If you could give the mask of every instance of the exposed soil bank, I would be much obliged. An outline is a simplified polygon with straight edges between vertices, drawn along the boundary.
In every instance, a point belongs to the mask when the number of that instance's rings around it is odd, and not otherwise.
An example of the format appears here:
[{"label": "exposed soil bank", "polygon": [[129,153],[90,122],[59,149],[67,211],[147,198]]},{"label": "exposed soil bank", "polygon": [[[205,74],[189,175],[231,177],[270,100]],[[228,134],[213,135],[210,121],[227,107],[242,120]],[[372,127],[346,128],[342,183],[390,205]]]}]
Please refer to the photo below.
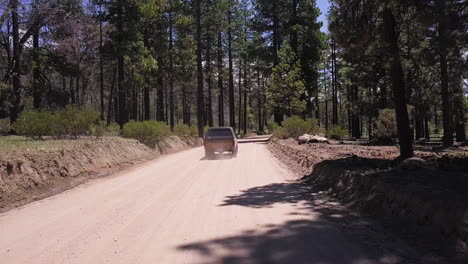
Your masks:
[{"label": "exposed soil bank", "polygon": [[468,259],[468,152],[456,151],[453,156],[445,154],[441,156],[437,153],[426,151],[417,153],[420,158],[409,160],[400,165],[392,161],[398,154],[396,147],[374,147],[354,145],[325,145],[313,144],[305,146],[298,146],[293,139],[270,143],[269,149],[288,166],[298,173],[306,175],[303,180],[319,190],[324,190],[352,208],[356,208],[370,216],[383,222],[399,233],[410,237],[444,255],[453,256],[463,261]]},{"label": "exposed soil bank", "polygon": [[[135,140],[119,138],[88,139],[80,139],[73,148],[42,150],[25,150],[9,151],[4,154],[0,163],[0,213],[21,205],[56,194],[85,182],[90,179],[104,176],[123,168],[157,158],[162,155],[178,152],[201,144],[201,140],[192,138],[182,139],[175,137],[169,138],[162,142],[158,143],[155,149],[150,148]],[[59,139],[56,144],[60,145]]]}]

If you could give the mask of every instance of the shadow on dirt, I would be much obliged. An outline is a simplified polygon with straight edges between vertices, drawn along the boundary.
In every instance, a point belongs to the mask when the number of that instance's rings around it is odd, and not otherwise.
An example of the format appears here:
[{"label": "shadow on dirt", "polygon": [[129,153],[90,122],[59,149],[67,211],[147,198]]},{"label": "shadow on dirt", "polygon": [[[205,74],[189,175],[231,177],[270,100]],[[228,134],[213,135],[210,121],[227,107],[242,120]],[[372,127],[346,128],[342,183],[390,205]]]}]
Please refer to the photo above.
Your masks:
[{"label": "shadow on dirt", "polygon": [[299,182],[293,182],[272,184],[264,186],[256,187],[242,191],[240,195],[227,196],[223,203],[221,206],[239,205],[257,208],[270,207],[278,203],[304,204],[310,206],[309,209],[312,209],[312,201],[306,197],[310,197],[310,188]]},{"label": "shadow on dirt", "polygon": [[315,221],[305,220],[289,221],[281,225],[272,225],[254,230],[246,230],[237,235],[230,237],[217,239],[190,244],[182,245],[177,249],[188,251],[194,251],[207,258],[206,263],[293,263],[297,264],[306,263],[314,264],[323,263],[349,264],[366,263],[378,263],[367,260],[363,255],[351,248],[343,247],[340,245],[346,245],[345,241],[341,241],[334,235],[337,231],[324,222],[319,220]]},{"label": "shadow on dirt", "polygon": [[[417,250],[372,220],[364,219],[357,213],[343,206],[325,193],[315,189],[301,182],[293,181],[284,183],[276,183],[244,190],[239,194],[227,196],[220,206],[240,206],[258,209],[261,215],[263,209],[267,209],[282,204],[290,204],[294,207],[288,215],[305,217],[298,220],[291,220],[279,225],[256,226],[254,230],[245,230],[234,236],[193,243],[178,246],[178,250],[193,251],[207,258],[207,263],[335,263],[339,264],[372,263],[425,263],[432,264],[446,263],[441,258],[436,257],[424,250]],[[344,232],[346,240],[354,241],[355,248],[347,248],[348,241],[340,241],[343,237],[335,227],[330,224],[332,221]]]},{"label": "shadow on dirt", "polygon": [[[291,220],[279,225],[256,226],[255,230],[245,230],[234,236],[182,245],[177,249],[187,251],[194,251],[207,258],[207,263],[325,263],[335,264],[378,263],[408,263],[400,261],[403,252],[393,244],[391,248],[381,248],[377,243],[386,238],[381,235],[381,230],[374,228],[369,232],[370,224],[364,221],[357,221],[358,217],[352,214],[343,207],[319,194],[312,191],[310,187],[300,182],[292,181],[285,183],[277,183],[243,190],[240,194],[228,196],[219,206],[241,206],[259,209],[267,209],[279,204],[292,204],[294,209],[288,214],[292,216],[304,216],[305,220]],[[349,238],[357,242],[355,247],[349,245],[348,238],[341,235],[339,231],[330,224],[331,220],[340,222],[350,227],[357,234]],[[356,248],[364,248],[363,253]],[[412,263],[421,263],[419,260]]]}]

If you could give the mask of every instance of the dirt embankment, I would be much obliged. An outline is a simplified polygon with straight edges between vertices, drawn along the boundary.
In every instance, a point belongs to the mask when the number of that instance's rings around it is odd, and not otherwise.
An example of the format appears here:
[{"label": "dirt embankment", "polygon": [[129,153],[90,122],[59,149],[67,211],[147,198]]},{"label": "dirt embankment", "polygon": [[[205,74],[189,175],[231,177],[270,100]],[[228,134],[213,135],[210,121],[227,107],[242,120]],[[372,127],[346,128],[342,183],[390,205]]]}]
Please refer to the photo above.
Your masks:
[{"label": "dirt embankment", "polygon": [[354,145],[325,145],[313,144],[299,147],[294,140],[274,141],[269,148],[275,155],[296,172],[305,175],[304,180],[317,189],[326,191],[352,208],[356,208],[370,216],[381,221],[387,226],[410,239],[429,247],[445,255],[455,256],[457,259],[468,260],[468,152],[458,151],[453,155],[447,154],[441,155],[437,153],[428,151],[417,151],[417,158],[398,164],[392,160],[399,154],[395,147],[374,147]]},{"label": "dirt embankment", "polygon": [[[3,154],[0,163],[0,212],[6,211],[17,206],[55,194],[71,188],[85,182],[90,179],[104,176],[123,168],[150,160],[165,154],[173,153],[201,145],[201,140],[192,138],[182,139],[174,136],[161,142],[153,149],[142,144],[135,140],[119,138],[81,139],[71,148],[56,148],[48,150],[25,150],[9,151]],[[59,145],[60,141],[53,142]]]}]

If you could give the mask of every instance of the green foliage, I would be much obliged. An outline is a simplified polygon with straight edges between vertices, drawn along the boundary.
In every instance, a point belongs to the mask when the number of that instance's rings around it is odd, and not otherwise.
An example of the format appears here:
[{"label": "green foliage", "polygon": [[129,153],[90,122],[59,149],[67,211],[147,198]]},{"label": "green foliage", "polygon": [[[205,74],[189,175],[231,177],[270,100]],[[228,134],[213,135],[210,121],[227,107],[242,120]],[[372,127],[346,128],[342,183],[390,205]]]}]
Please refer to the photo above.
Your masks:
[{"label": "green foliage", "polygon": [[[182,124],[178,124],[173,127],[173,132],[176,136],[183,137],[198,137],[198,129],[197,125],[187,126],[189,125]],[[206,127],[206,130],[208,130],[208,127]]]},{"label": "green foliage", "polygon": [[67,135],[75,137],[75,138],[81,135],[87,135],[91,134],[91,129],[92,125],[99,124],[100,120],[100,116],[99,112],[89,109],[80,109],[75,106],[67,106],[66,109],[58,113],[56,117],[56,122],[54,122],[54,130],[55,134],[60,135]]},{"label": "green foliage", "polygon": [[189,135],[192,137],[198,137],[198,127],[197,125],[194,125],[190,126],[190,131]]},{"label": "green foliage", "polygon": [[184,124],[176,124],[173,129],[173,133],[177,136],[182,137],[186,137],[190,136],[191,132],[191,128],[188,126]]},{"label": "green foliage", "polygon": [[150,121],[138,122],[132,120],[124,125],[123,132],[124,137],[136,139],[146,144],[148,143],[152,144],[156,142],[161,140],[170,135],[170,129],[165,122]]},{"label": "green foliage", "polygon": [[377,120],[376,119],[374,134],[375,135],[377,139],[381,140],[388,139],[395,139],[397,136],[397,128],[395,110],[393,109],[383,109],[379,111],[379,116]]},{"label": "green foliage", "polygon": [[274,137],[282,139],[289,138],[296,138],[304,134],[319,134],[320,130],[318,123],[316,119],[310,119],[304,120],[297,116],[293,116],[283,122],[283,126],[278,125],[277,123],[273,123],[270,129],[273,133]]},{"label": "green foliage", "polygon": [[319,132],[319,128],[317,124],[317,120],[315,119],[310,119],[304,120],[301,118],[297,116],[292,116],[294,117],[289,118],[283,122],[283,126],[285,130],[286,135],[289,137],[296,138],[304,134],[316,134]]},{"label": "green foliage", "polygon": [[91,135],[95,137],[95,138],[99,138],[105,135],[107,131],[107,128],[105,123],[101,121],[97,124],[92,124],[90,128]]},{"label": "green foliage", "polygon": [[107,126],[106,131],[106,135],[111,136],[119,136],[120,134],[120,127],[117,123],[113,122]]},{"label": "green foliage", "polygon": [[3,133],[8,133],[10,130],[10,121],[7,117],[6,119],[0,119],[0,134]]},{"label": "green foliage", "polygon": [[44,136],[51,135],[53,131],[53,127],[50,121],[55,120],[50,111],[42,110],[31,110],[22,112],[17,120],[13,125],[13,129],[15,130],[17,134],[26,136],[30,137],[35,140],[40,139]]},{"label": "green foliage", "polygon": [[301,65],[294,52],[290,46],[287,45],[281,49],[279,53],[279,64],[273,69],[273,73],[269,81],[266,92],[272,107],[280,109],[289,114],[303,112],[306,107],[306,102],[302,98],[305,92],[305,87],[304,82],[301,76]]},{"label": "green foliage", "polygon": [[327,137],[331,139],[340,140],[344,138],[349,137],[348,131],[340,126],[339,125],[335,125],[333,126],[327,130]]},{"label": "green foliage", "polygon": [[272,134],[273,134],[273,137],[280,139],[284,139],[288,138],[287,133],[286,135],[286,130],[278,124],[276,123],[272,123],[271,127],[268,129],[270,129]]},{"label": "green foliage", "polygon": [[14,130],[19,134],[30,137],[34,139],[41,139],[45,136],[52,136],[56,138],[71,136],[76,138],[83,135],[90,135],[94,133],[101,134],[99,126],[99,114],[97,111],[86,109],[81,110],[74,106],[68,106],[64,111],[53,112],[45,110],[31,110],[22,112],[19,118],[13,125]]}]

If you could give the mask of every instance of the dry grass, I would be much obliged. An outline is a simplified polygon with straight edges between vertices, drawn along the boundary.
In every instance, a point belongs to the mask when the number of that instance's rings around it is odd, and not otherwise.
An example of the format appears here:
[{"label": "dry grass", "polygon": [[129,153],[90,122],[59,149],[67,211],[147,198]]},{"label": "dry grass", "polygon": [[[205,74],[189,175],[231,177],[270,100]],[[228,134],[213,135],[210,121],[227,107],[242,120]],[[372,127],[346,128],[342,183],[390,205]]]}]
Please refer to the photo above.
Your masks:
[{"label": "dry grass", "polygon": [[0,136],[0,161],[2,156],[8,152],[15,151],[52,151],[75,148],[83,145],[98,141],[106,140],[119,141],[124,139],[117,137],[106,137],[97,139],[90,137],[82,137],[76,140],[72,139],[65,139],[55,140],[51,139],[39,140],[33,140],[30,138],[19,136]]}]

